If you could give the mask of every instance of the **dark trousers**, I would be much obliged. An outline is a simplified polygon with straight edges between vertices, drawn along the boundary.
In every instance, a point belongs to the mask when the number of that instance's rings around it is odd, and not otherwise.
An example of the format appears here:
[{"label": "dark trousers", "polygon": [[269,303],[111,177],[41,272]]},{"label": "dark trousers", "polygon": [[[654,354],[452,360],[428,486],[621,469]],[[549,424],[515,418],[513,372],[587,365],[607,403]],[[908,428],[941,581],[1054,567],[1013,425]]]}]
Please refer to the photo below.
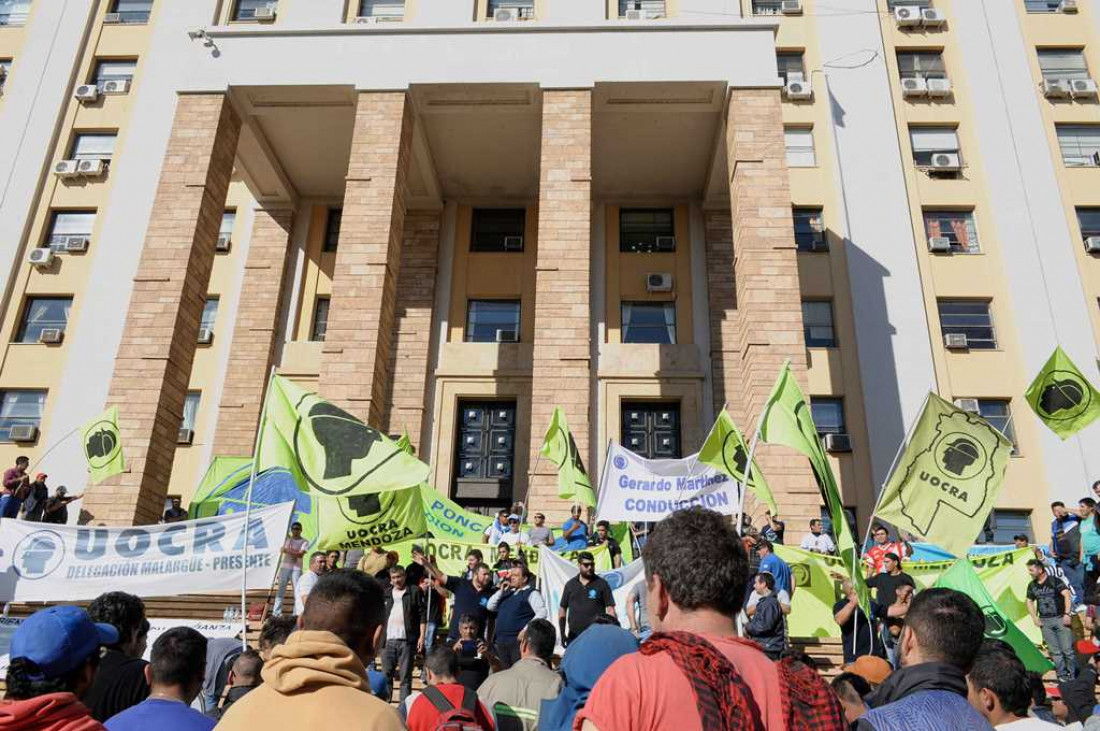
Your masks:
[{"label": "dark trousers", "polygon": [[411,694],[413,661],[417,642],[408,640],[387,640],[381,654],[381,671],[389,683],[393,682],[395,670],[399,673],[400,687],[400,694],[399,699],[401,703]]},{"label": "dark trousers", "polygon": [[520,660],[520,652],[518,639],[504,639],[503,641],[499,640],[494,645],[497,658],[499,659],[503,669],[507,669],[511,667]]}]

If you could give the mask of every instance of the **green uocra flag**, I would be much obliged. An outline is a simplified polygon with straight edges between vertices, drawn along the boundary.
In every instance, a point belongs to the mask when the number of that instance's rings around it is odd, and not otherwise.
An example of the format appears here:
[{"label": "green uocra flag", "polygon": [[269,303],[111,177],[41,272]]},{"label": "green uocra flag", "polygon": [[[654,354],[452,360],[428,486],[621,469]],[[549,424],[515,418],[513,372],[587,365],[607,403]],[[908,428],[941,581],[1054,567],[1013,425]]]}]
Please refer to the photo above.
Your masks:
[{"label": "green uocra flag", "polygon": [[1026,400],[1042,422],[1063,440],[1085,428],[1100,416],[1100,394],[1082,374],[1059,345],[1025,393]]},{"label": "green uocra flag", "polygon": [[[723,408],[698,454],[699,461],[721,470],[741,484],[746,484],[745,474],[748,458],[748,449],[741,434],[727,411]],[[747,487],[755,494],[758,499],[766,504],[773,514],[777,514],[778,510],[769,487],[762,472],[754,459]]]},{"label": "green uocra flag", "polygon": [[395,442],[396,446],[410,456],[415,456],[415,450],[413,446],[407,428],[400,438]]},{"label": "green uocra flag", "polygon": [[1042,675],[1054,668],[1041,652],[1015,625],[1000,609],[987,590],[969,560],[959,559],[936,582],[935,587],[952,589],[967,595],[979,605],[985,617],[985,634],[987,638],[1001,640],[1009,644],[1029,671],[1037,672]]},{"label": "green uocra flag", "polygon": [[1012,449],[1012,443],[998,430],[979,416],[959,409],[931,392],[905,451],[882,491],[876,515],[899,528],[940,546],[956,556],[964,556],[983,526],[997,499]]},{"label": "green uocra flag", "polygon": [[98,416],[85,423],[82,429],[82,446],[93,484],[97,484],[106,478],[124,472],[124,460],[118,423],[118,406],[112,406]]},{"label": "green uocra flag", "polygon": [[564,412],[560,407],[556,407],[540,453],[556,465],[558,469],[559,498],[572,500],[587,506],[594,506],[596,501],[590,480],[586,472],[578,449],[567,424]]},{"label": "green uocra flag", "polygon": [[318,535],[313,545],[319,550],[342,550],[381,547],[423,536],[427,531],[419,485],[410,488],[379,493],[356,494],[349,497],[333,497],[318,495],[314,502]]}]

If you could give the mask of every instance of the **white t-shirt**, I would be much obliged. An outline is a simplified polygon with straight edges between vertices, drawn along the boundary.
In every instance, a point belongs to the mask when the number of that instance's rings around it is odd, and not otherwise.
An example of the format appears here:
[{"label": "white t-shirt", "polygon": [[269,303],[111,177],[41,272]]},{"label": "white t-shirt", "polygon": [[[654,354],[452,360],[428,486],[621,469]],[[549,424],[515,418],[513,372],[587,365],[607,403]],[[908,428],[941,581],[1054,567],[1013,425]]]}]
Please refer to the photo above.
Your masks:
[{"label": "white t-shirt", "polygon": [[312,589],[319,579],[319,575],[310,570],[304,573],[300,578],[295,588],[295,614],[299,616],[304,612],[305,600]]},{"label": "white t-shirt", "polygon": [[810,533],[805,535],[799,547],[804,550],[830,554],[835,552],[835,545],[831,537],[823,533],[816,535]]},{"label": "white t-shirt", "polygon": [[515,533],[509,531],[502,534],[499,542],[508,544],[514,546],[528,545],[530,542],[530,538],[528,534],[522,531]]},{"label": "white t-shirt", "polygon": [[394,587],[391,591],[393,602],[387,621],[386,640],[403,640],[407,638],[405,626],[403,607],[403,598],[408,589],[399,590]]},{"label": "white t-shirt", "polygon": [[[309,545],[309,541],[304,538],[288,538],[284,541],[284,548],[304,552],[306,551]],[[282,556],[281,566],[285,568],[302,568],[302,555],[294,557],[284,553]]]},{"label": "white t-shirt", "polygon": [[501,540],[501,538],[505,531],[495,519],[484,532],[484,535],[488,537],[488,544],[495,547]]},{"label": "white t-shirt", "polygon": [[[791,607],[791,600],[787,591],[785,590],[780,590],[774,593],[780,604],[784,607]],[[749,598],[746,603],[745,609],[753,608],[757,605],[761,598],[761,595],[754,590],[750,594]]]}]

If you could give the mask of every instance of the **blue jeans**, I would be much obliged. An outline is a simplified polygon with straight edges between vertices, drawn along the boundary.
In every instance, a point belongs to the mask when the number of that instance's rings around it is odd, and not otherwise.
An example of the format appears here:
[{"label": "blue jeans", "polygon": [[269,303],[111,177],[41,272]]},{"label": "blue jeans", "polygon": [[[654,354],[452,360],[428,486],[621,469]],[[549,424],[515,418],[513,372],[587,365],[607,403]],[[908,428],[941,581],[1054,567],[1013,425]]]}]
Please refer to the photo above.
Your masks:
[{"label": "blue jeans", "polygon": [[281,615],[282,611],[282,606],[287,585],[289,583],[292,595],[301,576],[302,570],[300,567],[292,567],[282,566],[280,570],[276,588],[276,593],[272,613],[275,617]]},{"label": "blue jeans", "polygon": [[1058,565],[1062,570],[1075,595],[1074,607],[1084,603],[1085,596],[1084,591],[1084,565],[1078,561],[1059,560]]},{"label": "blue jeans", "polygon": [[1071,629],[1063,624],[1063,618],[1059,616],[1050,618],[1040,618],[1040,627],[1043,638],[1055,667],[1059,681],[1065,681],[1073,679],[1076,673],[1076,657],[1074,653],[1073,636]]}]

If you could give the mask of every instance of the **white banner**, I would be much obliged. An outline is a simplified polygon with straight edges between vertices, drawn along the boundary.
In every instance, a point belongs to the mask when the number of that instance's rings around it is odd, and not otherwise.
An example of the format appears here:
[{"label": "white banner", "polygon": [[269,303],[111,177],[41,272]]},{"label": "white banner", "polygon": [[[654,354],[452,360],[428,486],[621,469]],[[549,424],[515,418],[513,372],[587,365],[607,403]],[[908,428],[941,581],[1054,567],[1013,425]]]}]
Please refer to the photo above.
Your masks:
[{"label": "white banner", "polygon": [[615,442],[610,443],[599,488],[597,513],[599,518],[613,522],[658,522],[676,510],[697,506],[704,507],[726,515],[736,515],[740,503],[736,481],[721,471],[700,462],[696,454],[682,459],[650,460],[642,458]]},{"label": "white banner", "polygon": [[131,527],[64,526],[5,519],[0,526],[0,602],[91,600],[107,591],[123,591],[143,597],[240,590],[244,565],[244,546],[248,546],[248,589],[267,589],[273,584],[294,503],[285,503],[252,511],[249,530],[245,530],[245,512],[169,524]]},{"label": "white banner", "polygon": [[[556,624],[562,594],[565,584],[580,572],[578,567],[546,546],[540,546],[540,570],[541,592],[546,603],[550,620]],[[628,613],[631,609],[626,602],[628,593],[634,585],[644,582],[644,566],[640,558],[621,568],[598,573],[611,587],[616,607],[616,612],[621,626],[626,629],[630,628]],[[564,650],[559,636],[557,646],[559,654]]]}]

